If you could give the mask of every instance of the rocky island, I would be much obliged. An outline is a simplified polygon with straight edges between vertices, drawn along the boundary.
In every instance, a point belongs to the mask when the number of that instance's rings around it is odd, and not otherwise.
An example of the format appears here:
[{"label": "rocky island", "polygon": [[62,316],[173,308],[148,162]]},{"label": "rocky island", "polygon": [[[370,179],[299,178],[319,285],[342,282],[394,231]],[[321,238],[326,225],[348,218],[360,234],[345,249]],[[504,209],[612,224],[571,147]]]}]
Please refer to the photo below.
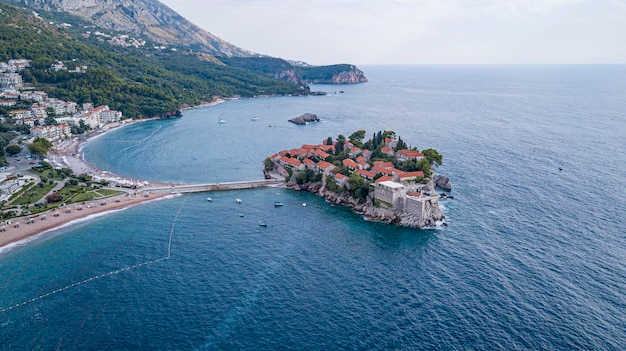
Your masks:
[{"label": "rocky island", "polygon": [[298,117],[288,120],[289,122],[300,125],[305,125],[310,122],[319,122],[320,120],[318,116],[314,114],[310,113],[306,113]]},{"label": "rocky island", "polygon": [[442,164],[442,157],[434,148],[419,151],[415,148],[409,149],[406,143],[392,131],[381,131],[374,133],[371,139],[364,142],[366,131],[360,130],[351,134],[349,138],[339,134],[335,140],[330,137],[318,144],[311,145],[305,144],[298,148],[283,150],[264,160],[264,173],[266,178],[286,179],[288,188],[309,191],[325,198],[329,203],[346,206],[363,215],[366,219],[415,228],[432,227],[440,224],[447,225],[443,222],[444,216],[437,199],[448,196],[438,194],[434,189],[445,187],[446,192],[451,190],[451,182],[447,177],[433,174],[436,166]]}]

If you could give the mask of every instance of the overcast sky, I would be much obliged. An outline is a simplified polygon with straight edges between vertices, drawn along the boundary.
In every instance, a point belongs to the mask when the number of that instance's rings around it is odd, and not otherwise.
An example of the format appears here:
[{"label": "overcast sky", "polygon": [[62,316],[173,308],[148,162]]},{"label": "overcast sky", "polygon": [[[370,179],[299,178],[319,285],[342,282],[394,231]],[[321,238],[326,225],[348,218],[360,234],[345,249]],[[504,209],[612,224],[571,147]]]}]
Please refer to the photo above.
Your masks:
[{"label": "overcast sky", "polygon": [[428,64],[549,63],[626,63],[626,0],[160,0],[165,4],[198,26],[237,46],[260,53],[287,59],[302,60],[312,64],[353,63],[358,64]]}]

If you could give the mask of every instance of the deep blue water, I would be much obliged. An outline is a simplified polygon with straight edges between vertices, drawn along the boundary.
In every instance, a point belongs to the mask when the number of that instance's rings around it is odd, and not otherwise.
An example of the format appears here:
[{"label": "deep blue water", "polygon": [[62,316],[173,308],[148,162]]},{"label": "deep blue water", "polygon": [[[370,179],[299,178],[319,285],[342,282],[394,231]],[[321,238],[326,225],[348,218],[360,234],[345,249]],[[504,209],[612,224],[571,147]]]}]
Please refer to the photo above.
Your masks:
[{"label": "deep blue water", "polygon": [[[364,221],[346,208],[332,207],[313,195],[273,188],[209,194],[181,196],[136,207],[62,230],[26,246],[0,255],[0,310],[99,275],[105,276],[0,313],[1,349],[125,350],[389,349],[622,350],[626,342],[626,196],[624,184],[626,168],[626,66],[364,66],[369,84],[312,87],[334,93],[325,97],[280,97],[232,101],[206,108],[186,111],[182,119],[134,124],[89,142],[84,155],[98,166],[126,176],[156,181],[195,182],[260,179],[263,159],[277,151],[364,129],[370,134],[382,129],[395,131],[408,143],[421,149],[434,148],[444,155],[444,165],[437,171],[452,178],[454,200],[442,201],[449,227],[418,231]],[[306,112],[317,113],[324,121],[304,126],[289,124],[287,120]],[[172,232],[171,259],[107,275],[119,269],[165,257]],[[285,204],[281,209],[272,206],[277,197]],[[264,220],[269,227],[259,227],[257,221]],[[219,116],[228,122],[218,125]]]}]

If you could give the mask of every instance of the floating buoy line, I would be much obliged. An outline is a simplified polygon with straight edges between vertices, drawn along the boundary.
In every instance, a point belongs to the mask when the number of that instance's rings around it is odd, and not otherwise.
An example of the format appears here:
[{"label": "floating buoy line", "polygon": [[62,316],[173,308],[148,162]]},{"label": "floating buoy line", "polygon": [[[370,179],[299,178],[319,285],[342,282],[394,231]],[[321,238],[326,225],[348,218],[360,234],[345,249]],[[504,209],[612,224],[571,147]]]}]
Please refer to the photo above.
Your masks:
[{"label": "floating buoy line", "polygon": [[189,194],[187,194],[183,200],[177,212],[172,224],[168,240],[167,255],[158,259],[150,260],[135,264],[97,275],[91,277],[68,285],[27,300],[20,302],[10,306],[0,309],[0,313],[2,313],[38,301],[67,290],[110,276],[114,275],[137,268],[161,262],[171,258],[171,245],[176,223]]}]

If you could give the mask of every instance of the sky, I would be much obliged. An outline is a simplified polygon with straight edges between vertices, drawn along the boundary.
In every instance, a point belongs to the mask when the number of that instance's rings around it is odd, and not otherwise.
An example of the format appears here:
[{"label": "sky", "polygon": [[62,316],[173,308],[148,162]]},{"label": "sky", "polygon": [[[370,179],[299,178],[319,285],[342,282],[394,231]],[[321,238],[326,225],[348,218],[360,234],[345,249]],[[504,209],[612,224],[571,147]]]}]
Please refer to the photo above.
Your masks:
[{"label": "sky", "polygon": [[316,65],[340,63],[367,64],[568,64],[591,63],[626,63],[626,0],[186,0],[159,0],[188,20],[215,35],[239,47],[259,53],[291,60],[300,60]]}]

